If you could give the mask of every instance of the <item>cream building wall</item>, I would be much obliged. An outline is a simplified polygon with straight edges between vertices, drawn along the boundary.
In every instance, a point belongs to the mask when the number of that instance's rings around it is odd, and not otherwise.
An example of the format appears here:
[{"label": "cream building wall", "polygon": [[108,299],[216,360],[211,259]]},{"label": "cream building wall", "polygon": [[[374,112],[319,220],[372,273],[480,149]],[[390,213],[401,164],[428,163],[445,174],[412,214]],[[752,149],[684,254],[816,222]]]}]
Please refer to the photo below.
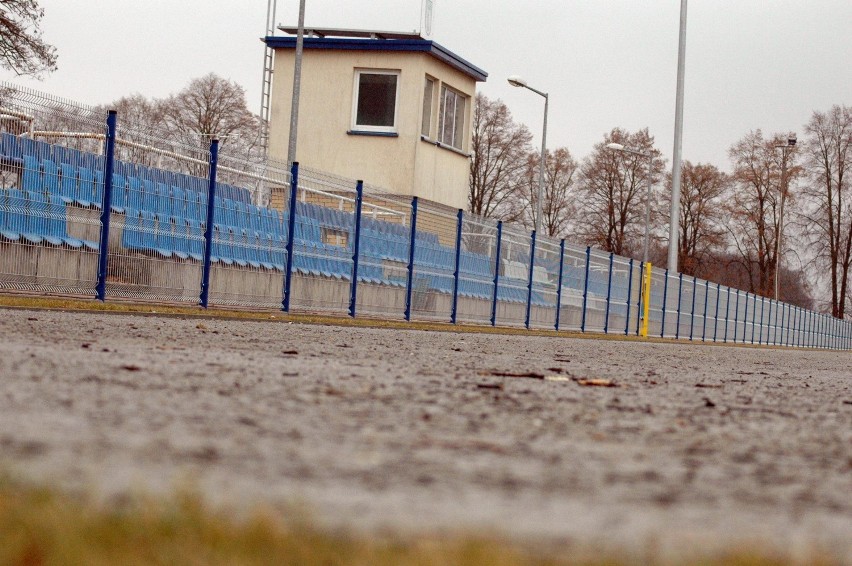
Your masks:
[{"label": "cream building wall", "polygon": [[[426,53],[311,49],[305,48],[303,62],[296,159],[301,165],[365,182],[397,194],[413,195],[457,208],[467,208],[472,109],[476,83],[474,79]],[[398,70],[397,137],[352,134],[356,70]],[[426,75],[437,80],[433,102],[430,136],[437,139],[441,82],[466,96],[462,151],[437,145],[435,141],[420,139]],[[275,52],[274,81],[271,106],[269,150],[272,158],[285,162],[287,157],[294,60],[294,50],[278,48]]]}]

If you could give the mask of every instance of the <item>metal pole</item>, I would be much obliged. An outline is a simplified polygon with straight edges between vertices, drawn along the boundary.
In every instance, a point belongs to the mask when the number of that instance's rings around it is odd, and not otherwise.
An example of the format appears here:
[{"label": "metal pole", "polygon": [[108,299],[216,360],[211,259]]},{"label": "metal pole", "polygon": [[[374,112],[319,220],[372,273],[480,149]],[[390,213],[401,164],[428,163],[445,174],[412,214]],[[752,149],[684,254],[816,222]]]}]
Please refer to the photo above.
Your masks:
[{"label": "metal pole", "polygon": [[549,97],[547,93],[543,93],[545,101],[544,117],[542,139],[542,143],[539,172],[538,192],[536,200],[536,206],[534,224],[534,230],[537,234],[540,230],[542,211],[542,202],[544,195],[545,169],[546,165],[546,145],[547,125],[548,115]]},{"label": "metal pole", "polygon": [[605,310],[604,334],[608,334],[608,327],[611,301],[612,281],[613,272],[614,254],[610,252],[608,273],[607,294]]},{"label": "metal pole", "polygon": [[555,326],[555,330],[559,332],[561,309],[562,287],[563,283],[564,261],[564,256],[565,240],[561,238],[560,245],[560,258],[558,278],[558,282],[556,304]]},{"label": "metal pole", "polygon": [[661,320],[661,330],[660,337],[663,338],[665,337],[665,324],[667,308],[668,277],[669,270],[667,268],[664,272],[664,284],[662,305]]},{"label": "metal pole", "polygon": [[282,306],[283,312],[289,312],[290,308],[293,265],[296,213],[297,215],[297,201],[299,166],[298,161],[291,164],[291,181],[289,201],[288,205],[289,209],[288,218],[286,251],[287,255],[285,269],[284,288]]},{"label": "metal pole", "polygon": [[624,335],[627,336],[629,331],[630,317],[630,304],[632,292],[632,284],[633,272],[634,260],[631,258],[629,261],[629,267],[628,284],[626,304],[626,317]]},{"label": "metal pole", "polygon": [[293,89],[291,103],[290,128],[289,136],[288,157],[288,164],[292,164],[296,160],[297,137],[299,110],[299,105],[304,38],[305,0],[300,0],[294,70]]},{"label": "metal pole", "polygon": [[681,182],[683,122],[686,35],[687,12],[687,0],[681,0],[678,58],[676,98],[676,107],[674,141],[672,180],[668,266],[669,271],[677,272],[678,268],[679,222]]},{"label": "metal pole", "polygon": [[535,261],[536,243],[537,232],[534,230],[531,235],[530,259],[528,279],[528,293],[526,305],[525,322],[525,326],[528,330],[530,328],[531,306],[532,297],[533,281]]},{"label": "metal pole", "polygon": [[783,233],[783,224],[784,208],[787,190],[787,147],[782,147],[782,156],[781,187],[782,191],[779,218],[778,232],[776,236],[775,257],[774,297],[777,301],[779,298],[779,283],[781,242]]},{"label": "metal pole", "polygon": [[683,275],[684,274],[680,273],[678,279],[679,279],[678,286],[678,298],[677,307],[676,328],[675,339],[679,341],[679,336],[681,317],[682,298],[683,282]]},{"label": "metal pole", "polygon": [[497,233],[495,259],[493,295],[490,321],[492,326],[496,326],[498,293],[499,283],[499,274],[501,258],[502,234],[502,221],[498,221],[497,228]]},{"label": "metal pole", "polygon": [[455,253],[453,290],[451,314],[451,323],[456,325],[457,319],[458,293],[459,289],[460,273],[460,259],[462,247],[462,235],[463,219],[464,213],[462,209],[459,209],[457,215],[457,227]]},{"label": "metal pole", "polygon": [[102,198],[101,223],[101,231],[99,243],[99,258],[96,291],[96,300],[105,301],[106,291],[106,282],[108,270],[108,261],[112,189],[112,179],[114,164],[114,152],[116,135],[117,115],[116,110],[109,110],[107,117],[107,132],[105,142],[104,189]]},{"label": "metal pole", "polygon": [[208,198],[206,216],[206,223],[204,236],[205,240],[200,300],[200,305],[204,308],[208,308],[209,292],[209,284],[211,265],[213,232],[213,228],[215,220],[215,205],[216,179],[218,159],[218,149],[219,141],[213,138],[210,145],[208,192]]},{"label": "metal pole", "polygon": [[416,236],[418,201],[418,196],[412,197],[411,212],[411,227],[410,236],[409,259],[407,278],[406,297],[404,317],[406,321],[410,321],[412,296],[413,280],[415,256]]},{"label": "metal pole", "polygon": [[586,315],[588,292],[588,287],[590,268],[591,248],[587,246],[586,251],[586,259],[585,270],[584,285],[582,307],[581,328],[581,332],[585,332]]},{"label": "metal pole", "polygon": [[354,226],[355,230],[353,248],[353,263],[350,286],[350,294],[349,315],[354,318],[356,315],[357,293],[358,272],[360,248],[361,227],[363,192],[363,180],[357,180],[356,185],[356,194]]},{"label": "metal pole", "polygon": [[650,228],[650,217],[652,188],[653,156],[649,151],[648,156],[648,169],[647,192],[645,212],[645,228],[643,250],[643,262],[648,263]]}]

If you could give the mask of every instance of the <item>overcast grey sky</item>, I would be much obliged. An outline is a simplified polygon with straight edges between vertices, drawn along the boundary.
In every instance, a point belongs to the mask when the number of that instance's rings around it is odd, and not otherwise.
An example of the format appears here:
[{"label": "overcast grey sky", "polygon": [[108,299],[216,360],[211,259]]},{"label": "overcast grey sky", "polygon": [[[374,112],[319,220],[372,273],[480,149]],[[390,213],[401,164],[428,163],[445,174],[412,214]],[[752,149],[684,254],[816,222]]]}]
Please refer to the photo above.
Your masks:
[{"label": "overcast grey sky", "polygon": [[[526,123],[539,138],[544,101],[533,93],[507,85],[506,76],[520,73],[532,86],[550,93],[549,147],[567,146],[578,159],[586,156],[607,131],[618,125],[632,131],[648,126],[670,166],[673,138],[679,0],[435,0],[434,40],[490,73],[480,90],[490,97],[504,99],[518,121]],[[684,159],[713,163],[728,170],[727,148],[751,129],[762,128],[765,133],[799,131],[814,110],[825,110],[834,104],[852,104],[852,2],[845,0],[691,0],[688,17],[685,104]],[[259,110],[266,0],[40,0],[45,12],[44,37],[59,49],[59,70],[41,82],[16,78],[4,71],[1,78],[90,104],[104,103],[134,92],[160,97],[179,90],[191,79],[213,71],[245,86],[251,110]],[[307,25],[408,31],[419,29],[421,0],[307,0]],[[298,0],[278,0],[278,23],[296,24]]]}]

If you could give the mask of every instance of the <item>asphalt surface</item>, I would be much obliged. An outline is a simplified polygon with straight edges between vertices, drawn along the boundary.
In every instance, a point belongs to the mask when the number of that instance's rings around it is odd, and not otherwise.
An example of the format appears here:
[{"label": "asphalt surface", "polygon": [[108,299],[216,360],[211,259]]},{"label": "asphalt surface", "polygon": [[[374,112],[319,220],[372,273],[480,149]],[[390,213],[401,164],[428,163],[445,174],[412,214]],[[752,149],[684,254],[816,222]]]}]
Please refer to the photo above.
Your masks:
[{"label": "asphalt surface", "polygon": [[212,502],[238,511],[260,505],[289,510],[294,503],[306,507],[319,524],[359,531],[496,533],[525,541],[566,542],[627,549],[729,548],[757,544],[801,557],[819,548],[852,563],[852,361],[850,353],[701,345],[339,327],[275,322],[191,319],[0,309],[0,469],[35,482],[88,491],[108,500],[139,492],[168,494],[188,481]]}]

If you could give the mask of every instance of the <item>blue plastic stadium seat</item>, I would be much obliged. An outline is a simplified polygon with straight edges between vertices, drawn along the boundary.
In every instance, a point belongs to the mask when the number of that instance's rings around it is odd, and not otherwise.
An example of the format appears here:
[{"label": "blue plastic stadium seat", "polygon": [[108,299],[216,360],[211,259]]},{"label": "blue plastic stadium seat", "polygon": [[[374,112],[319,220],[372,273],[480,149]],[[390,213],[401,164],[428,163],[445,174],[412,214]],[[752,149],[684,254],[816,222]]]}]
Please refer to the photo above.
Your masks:
[{"label": "blue plastic stadium seat", "polygon": [[29,217],[30,213],[28,200],[23,192],[17,189],[9,189],[6,196],[7,212],[7,225],[10,233],[18,234],[29,242],[37,244],[42,242],[42,238],[30,230],[31,226]]},{"label": "blue plastic stadium seat", "polygon": [[151,213],[156,213],[158,196],[154,182],[147,178],[141,178],[142,186],[142,206],[140,209]]},{"label": "blue plastic stadium seat", "polygon": [[162,214],[155,215],[154,250],[163,257],[172,257],[174,249],[171,218],[170,216]]},{"label": "blue plastic stadium seat", "polygon": [[187,231],[187,242],[186,249],[190,258],[196,261],[203,261],[204,251],[204,234],[202,226],[199,222],[193,219],[186,219]]},{"label": "blue plastic stadium seat", "polygon": [[22,158],[21,148],[19,138],[7,132],[3,132],[0,136],[0,153],[9,160],[16,161]]},{"label": "blue plastic stadium seat", "polygon": [[27,239],[33,242],[43,241],[48,244],[56,246],[62,245],[63,242],[61,238],[50,234],[50,228],[48,220],[48,202],[46,197],[42,193],[36,192],[25,192],[24,195],[27,202],[27,209],[25,229],[22,235]]},{"label": "blue plastic stadium seat", "polygon": [[92,206],[95,195],[95,189],[94,184],[95,178],[91,169],[82,166],[78,168],[78,183],[77,187],[76,200],[81,206],[88,207]]},{"label": "blue plastic stadium seat", "polygon": [[139,211],[142,207],[143,201],[142,183],[139,178],[132,176],[127,179],[128,188],[127,191],[127,198],[126,207]]},{"label": "blue plastic stadium seat", "polygon": [[42,179],[43,183],[43,190],[50,194],[59,194],[60,188],[60,175],[59,168],[55,162],[48,159],[42,160],[42,171],[43,175]]},{"label": "blue plastic stadium seat", "polygon": [[104,185],[103,170],[101,167],[100,169],[93,169],[94,177],[94,196],[91,204],[95,208],[102,209]]},{"label": "blue plastic stadium seat", "polygon": [[156,188],[156,209],[155,211],[157,215],[172,216],[172,203],[170,186],[164,183],[157,183]]},{"label": "blue plastic stadium seat", "polygon": [[41,163],[37,157],[33,155],[23,155],[23,166],[21,188],[28,191],[36,191],[41,190],[42,184],[42,176]]},{"label": "blue plastic stadium seat", "polygon": [[128,202],[127,187],[127,183],[126,178],[122,175],[115,173],[113,175],[111,201],[111,207],[113,211],[120,213],[124,212]]},{"label": "blue plastic stadium seat", "polygon": [[180,186],[171,186],[172,212],[172,216],[183,219],[187,217],[186,207],[187,209],[186,196],[186,192]]}]

